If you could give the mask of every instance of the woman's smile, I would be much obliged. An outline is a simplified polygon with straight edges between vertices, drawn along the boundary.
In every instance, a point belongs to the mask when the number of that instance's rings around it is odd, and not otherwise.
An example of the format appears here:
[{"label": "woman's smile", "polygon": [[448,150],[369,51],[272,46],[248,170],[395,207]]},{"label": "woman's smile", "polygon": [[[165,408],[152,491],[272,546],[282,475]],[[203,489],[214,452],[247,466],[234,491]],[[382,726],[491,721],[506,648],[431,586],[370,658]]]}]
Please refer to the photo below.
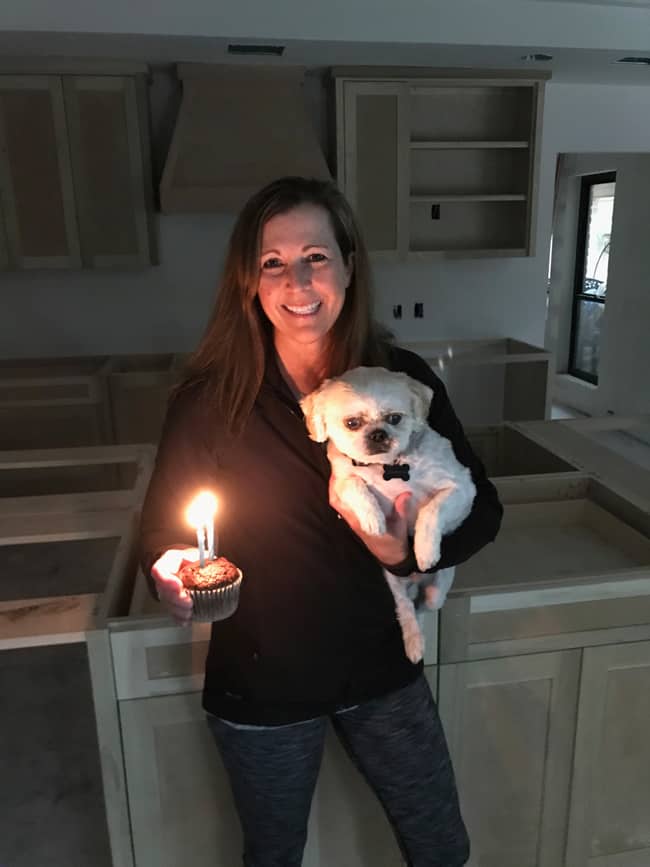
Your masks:
[{"label": "woman's smile", "polygon": [[293,316],[296,316],[302,318],[307,318],[315,316],[321,308],[323,302],[316,301],[307,305],[291,305],[283,304],[282,308]]}]

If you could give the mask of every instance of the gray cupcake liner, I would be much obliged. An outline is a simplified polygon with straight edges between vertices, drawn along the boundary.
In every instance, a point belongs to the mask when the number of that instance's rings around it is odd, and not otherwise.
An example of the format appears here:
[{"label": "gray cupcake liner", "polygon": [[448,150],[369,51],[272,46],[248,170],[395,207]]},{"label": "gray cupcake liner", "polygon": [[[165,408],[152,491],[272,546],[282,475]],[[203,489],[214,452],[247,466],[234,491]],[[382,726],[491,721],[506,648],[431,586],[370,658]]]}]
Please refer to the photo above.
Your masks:
[{"label": "gray cupcake liner", "polygon": [[239,577],[234,583],[222,588],[210,589],[186,589],[193,602],[193,611],[192,616],[193,620],[203,622],[212,622],[222,620],[231,616],[237,608],[239,600],[239,594],[242,577],[241,569],[239,572]]}]

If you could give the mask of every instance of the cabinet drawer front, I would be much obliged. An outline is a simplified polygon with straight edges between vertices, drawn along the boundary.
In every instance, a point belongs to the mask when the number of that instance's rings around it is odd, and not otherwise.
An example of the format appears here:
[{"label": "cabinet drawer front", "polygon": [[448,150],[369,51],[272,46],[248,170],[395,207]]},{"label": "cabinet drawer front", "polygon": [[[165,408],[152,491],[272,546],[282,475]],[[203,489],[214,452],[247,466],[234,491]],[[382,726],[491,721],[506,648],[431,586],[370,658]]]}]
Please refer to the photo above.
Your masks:
[{"label": "cabinet drawer front", "polygon": [[190,627],[163,627],[112,633],[111,639],[116,687],[118,700],[201,690],[203,685],[205,660],[207,654],[210,632],[210,624],[197,624]]},{"label": "cabinet drawer front", "polygon": [[448,600],[441,614],[440,662],[450,662],[506,656],[521,653],[549,651],[650,638],[650,577],[639,577],[586,585],[494,594],[485,594]]}]

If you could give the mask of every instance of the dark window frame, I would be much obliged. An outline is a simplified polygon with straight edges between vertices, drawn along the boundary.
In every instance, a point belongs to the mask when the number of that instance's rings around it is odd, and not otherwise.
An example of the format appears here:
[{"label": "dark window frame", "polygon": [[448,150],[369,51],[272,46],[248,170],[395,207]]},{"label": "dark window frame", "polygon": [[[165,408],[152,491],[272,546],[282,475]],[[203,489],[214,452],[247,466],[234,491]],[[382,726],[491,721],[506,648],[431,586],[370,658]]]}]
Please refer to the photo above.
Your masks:
[{"label": "dark window frame", "polygon": [[596,385],[598,384],[598,376],[576,367],[576,347],[580,306],[580,301],[588,301],[605,305],[606,299],[588,294],[583,291],[584,285],[586,262],[586,248],[589,223],[589,211],[592,187],[598,184],[616,182],[616,171],[612,171],[582,176],[581,181],[580,200],[578,216],[578,225],[573,292],[572,311],[569,351],[568,373],[575,377]]}]

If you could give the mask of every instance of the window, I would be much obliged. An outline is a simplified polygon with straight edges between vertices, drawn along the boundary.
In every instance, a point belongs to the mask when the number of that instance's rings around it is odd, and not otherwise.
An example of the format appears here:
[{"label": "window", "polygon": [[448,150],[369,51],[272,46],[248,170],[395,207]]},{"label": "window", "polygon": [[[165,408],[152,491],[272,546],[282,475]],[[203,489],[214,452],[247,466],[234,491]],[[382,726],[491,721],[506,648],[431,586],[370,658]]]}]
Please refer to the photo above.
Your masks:
[{"label": "window", "polygon": [[578,228],[571,337],[569,357],[569,373],[597,385],[600,356],[601,328],[606,299],[610,244],[614,207],[616,172],[610,172],[582,177]]}]

